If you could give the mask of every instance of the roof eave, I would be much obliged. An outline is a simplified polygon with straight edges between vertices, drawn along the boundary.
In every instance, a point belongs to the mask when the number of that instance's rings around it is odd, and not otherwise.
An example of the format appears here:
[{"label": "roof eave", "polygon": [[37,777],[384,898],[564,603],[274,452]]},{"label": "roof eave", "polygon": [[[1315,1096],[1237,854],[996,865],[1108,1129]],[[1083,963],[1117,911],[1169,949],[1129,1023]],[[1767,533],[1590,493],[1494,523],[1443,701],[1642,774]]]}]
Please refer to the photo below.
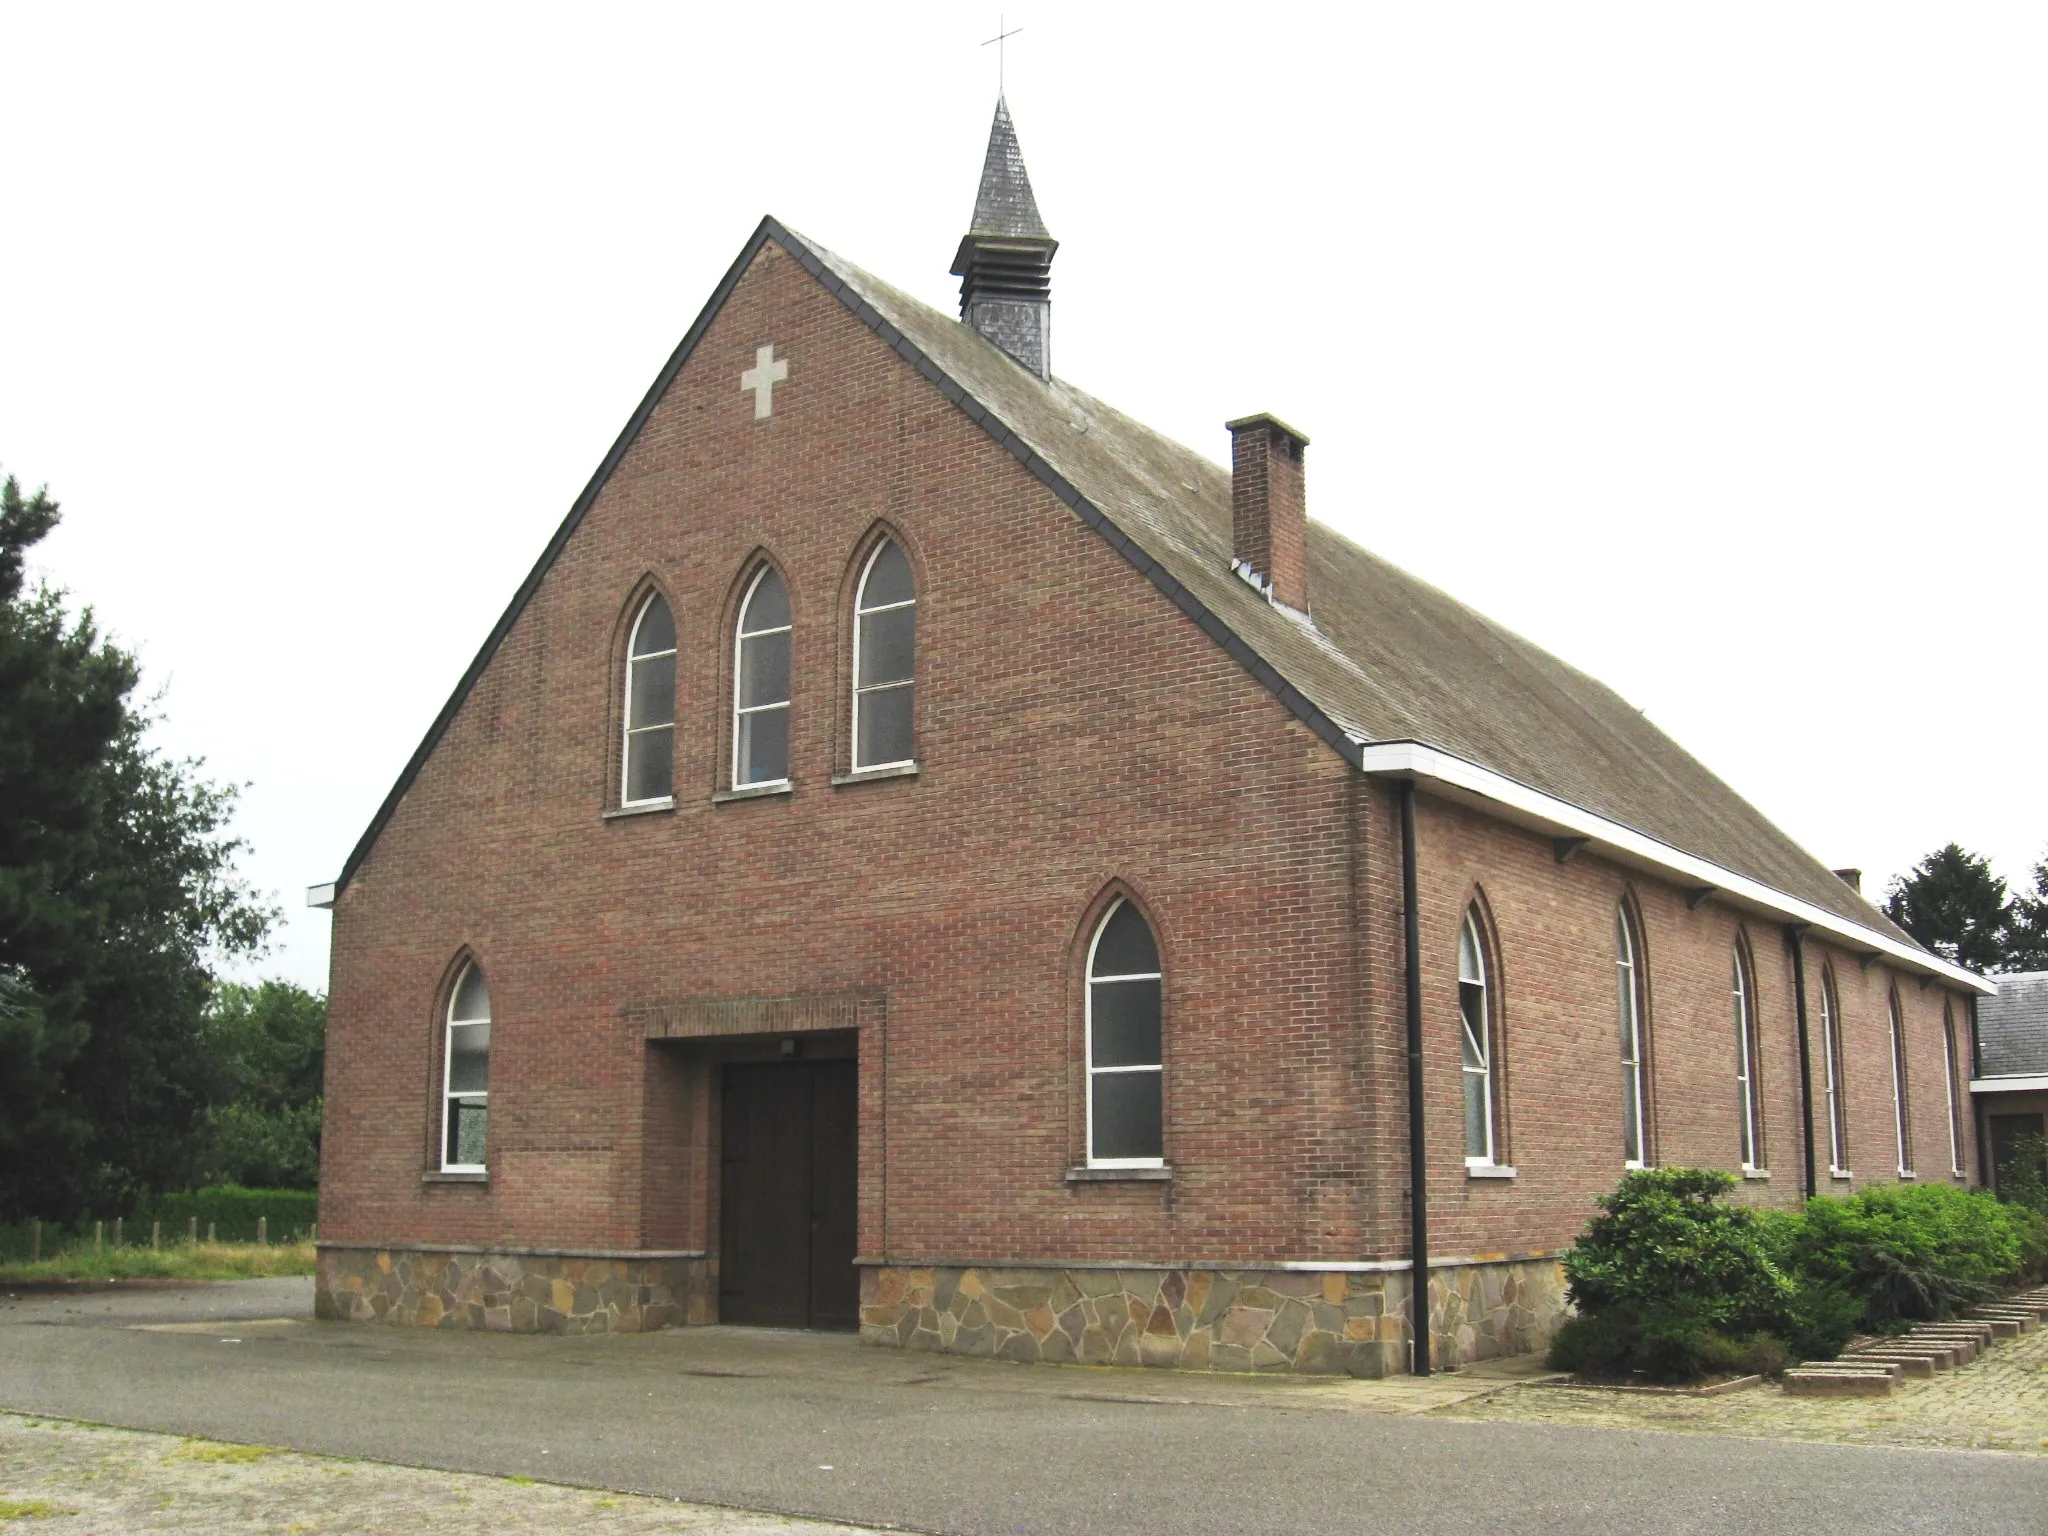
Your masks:
[{"label": "roof eave", "polygon": [[1435,747],[1416,741],[1358,742],[1358,765],[1368,776],[1416,780],[1449,799],[1479,807],[1491,815],[1556,838],[1583,839],[1587,848],[1614,862],[1636,868],[1744,910],[1813,929],[1866,954],[1874,954],[1902,968],[1987,996],[1996,992],[1995,983],[1931,953],[1626,826]]}]

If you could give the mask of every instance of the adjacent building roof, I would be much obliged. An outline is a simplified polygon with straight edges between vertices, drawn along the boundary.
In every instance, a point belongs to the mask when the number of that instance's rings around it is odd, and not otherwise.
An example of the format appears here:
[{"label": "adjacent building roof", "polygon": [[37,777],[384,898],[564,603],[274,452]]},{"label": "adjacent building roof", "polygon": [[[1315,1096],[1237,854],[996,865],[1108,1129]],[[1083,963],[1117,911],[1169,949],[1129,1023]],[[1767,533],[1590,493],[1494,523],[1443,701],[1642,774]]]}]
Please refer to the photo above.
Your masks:
[{"label": "adjacent building roof", "polygon": [[2048,971],[1998,976],[1998,995],[1981,1000],[1977,1006],[1978,1075],[1985,1078],[2007,1076],[2048,1077]]},{"label": "adjacent building roof", "polygon": [[[781,246],[1138,568],[1335,750],[1364,767],[1370,743],[1417,743],[1616,829],[1615,846],[1672,850],[1674,869],[1706,869],[1703,885],[1739,887],[1753,903],[1794,920],[1812,922],[1921,969],[1988,990],[1974,978],[1928,953],[1611,689],[1318,522],[1309,524],[1311,620],[1276,606],[1232,570],[1230,472],[1058,379],[1042,380],[970,329],[770,219],[763,221],[553,539],[348,861],[338,884],[346,884],[477,676],[753,257],[768,240]],[[990,169],[1009,175],[992,139]]]}]

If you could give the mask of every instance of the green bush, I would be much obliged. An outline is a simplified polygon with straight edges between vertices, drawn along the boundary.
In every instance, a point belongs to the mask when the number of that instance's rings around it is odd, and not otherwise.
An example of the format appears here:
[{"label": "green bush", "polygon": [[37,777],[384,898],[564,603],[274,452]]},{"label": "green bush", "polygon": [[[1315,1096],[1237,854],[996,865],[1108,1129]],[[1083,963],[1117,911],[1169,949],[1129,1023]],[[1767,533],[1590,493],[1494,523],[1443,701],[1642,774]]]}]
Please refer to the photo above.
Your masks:
[{"label": "green bush", "polygon": [[1800,1210],[1756,1212],[1718,1202],[1736,1183],[1730,1174],[1707,1170],[1661,1169],[1628,1173],[1563,1262],[1577,1314],[1555,1334],[1552,1365],[1592,1376],[1639,1374],[1670,1381],[1726,1371],[1776,1371],[1787,1359],[1832,1358],[1856,1333],[1899,1331],[1914,1321],[1945,1318],[2048,1266],[2048,1214],[1945,1184],[1883,1186],[1844,1198],[1815,1198]]},{"label": "green bush", "polygon": [[1870,1331],[1892,1331],[1912,1321],[1947,1318],[2020,1277],[2023,1259],[2020,1222],[1991,1196],[1943,1184],[1880,1186],[1845,1198],[1817,1197],[1807,1202],[1796,1224],[1773,1224],[1781,1263],[1797,1274],[1810,1307],[1840,1310],[1851,1299],[1858,1305],[1854,1325]]},{"label": "green bush", "polygon": [[1659,1380],[1688,1380],[1742,1359],[1790,1334],[1798,1290],[1776,1263],[1753,1210],[1720,1202],[1736,1183],[1732,1175],[1715,1170],[1661,1168],[1632,1171],[1599,1204],[1601,1211],[1562,1262],[1577,1316],[1558,1332],[1550,1358],[1557,1367],[1596,1374],[1640,1373]]}]

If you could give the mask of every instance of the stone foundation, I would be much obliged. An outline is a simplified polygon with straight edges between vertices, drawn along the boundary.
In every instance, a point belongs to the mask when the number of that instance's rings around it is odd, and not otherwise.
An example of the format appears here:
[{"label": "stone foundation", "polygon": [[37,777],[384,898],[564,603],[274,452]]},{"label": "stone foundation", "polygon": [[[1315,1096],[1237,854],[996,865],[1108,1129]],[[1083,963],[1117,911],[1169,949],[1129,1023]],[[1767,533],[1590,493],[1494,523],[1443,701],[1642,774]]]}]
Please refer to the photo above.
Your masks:
[{"label": "stone foundation", "polygon": [[527,1252],[444,1246],[374,1247],[320,1243],[316,1269],[315,1313],[320,1320],[394,1324],[405,1326],[569,1334],[652,1331],[672,1324],[713,1322],[716,1315],[715,1278],[707,1258],[698,1254]]},{"label": "stone foundation", "polygon": [[[863,1269],[861,1334],[870,1343],[1007,1359],[1221,1371],[1276,1371],[1384,1377],[1410,1368],[1410,1278],[1406,1271],[1141,1269],[883,1265]],[[1450,1266],[1433,1272],[1430,1287],[1434,1363],[1440,1368],[1542,1348],[1564,1314],[1564,1282],[1556,1258],[1543,1256]]]}]

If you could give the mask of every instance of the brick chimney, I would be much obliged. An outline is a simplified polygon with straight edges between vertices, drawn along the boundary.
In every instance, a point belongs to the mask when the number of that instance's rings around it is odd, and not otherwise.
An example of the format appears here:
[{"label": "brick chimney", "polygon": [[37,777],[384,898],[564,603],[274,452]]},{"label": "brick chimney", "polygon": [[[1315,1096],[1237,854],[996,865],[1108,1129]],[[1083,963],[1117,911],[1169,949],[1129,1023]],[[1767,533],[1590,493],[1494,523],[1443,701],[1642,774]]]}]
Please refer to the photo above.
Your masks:
[{"label": "brick chimney", "polygon": [[1305,614],[1309,608],[1304,468],[1307,437],[1269,414],[1260,414],[1226,423],[1232,435],[1233,554],[1237,568],[1278,603]]},{"label": "brick chimney", "polygon": [[1862,870],[1858,868],[1840,868],[1832,872],[1853,890],[1861,896],[1861,886]]}]

